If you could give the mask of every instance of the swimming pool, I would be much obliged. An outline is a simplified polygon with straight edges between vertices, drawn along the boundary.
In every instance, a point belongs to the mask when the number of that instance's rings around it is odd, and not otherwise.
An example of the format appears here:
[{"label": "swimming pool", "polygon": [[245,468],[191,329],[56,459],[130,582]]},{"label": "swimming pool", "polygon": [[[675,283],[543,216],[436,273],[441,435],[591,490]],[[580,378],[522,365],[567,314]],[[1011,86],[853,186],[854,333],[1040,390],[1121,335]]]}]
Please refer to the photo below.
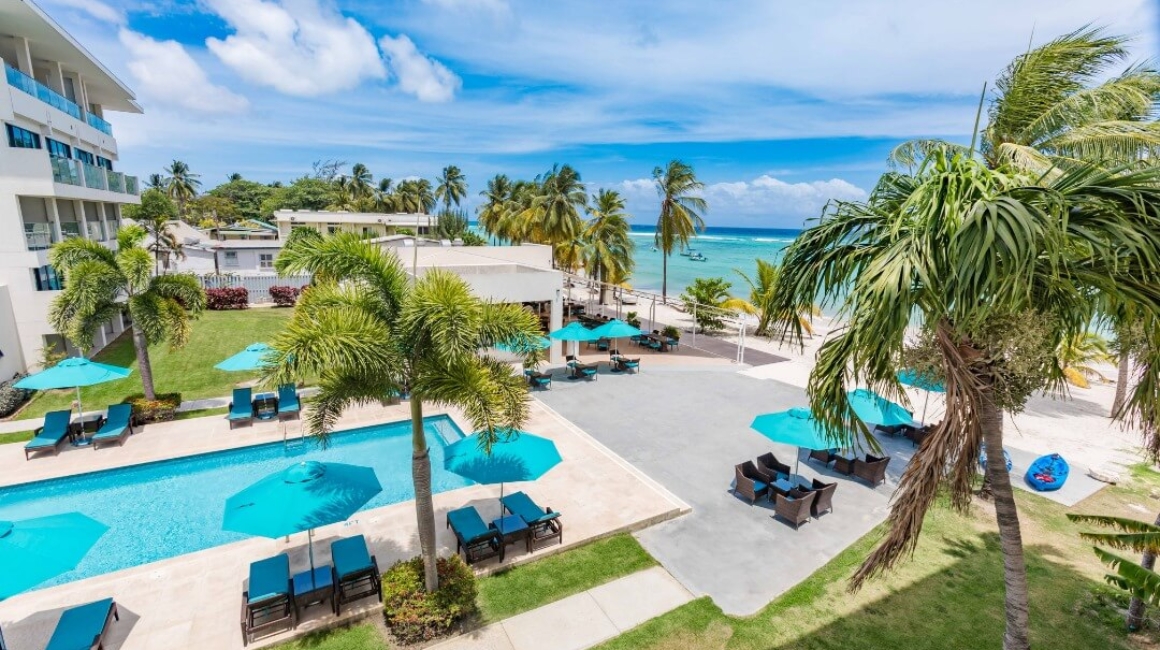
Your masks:
[{"label": "swimming pool", "polygon": [[[0,488],[0,521],[79,511],[110,527],[75,570],[42,584],[40,588],[61,584],[242,540],[250,536],[221,530],[226,499],[267,475],[305,459],[371,466],[384,489],[361,509],[377,508],[412,499],[410,420],[333,433],[329,447],[322,449],[312,439],[286,446],[279,442]],[[444,447],[464,436],[449,416],[435,416],[423,419],[432,465],[432,489],[437,493],[475,484],[471,481],[443,470]]]}]

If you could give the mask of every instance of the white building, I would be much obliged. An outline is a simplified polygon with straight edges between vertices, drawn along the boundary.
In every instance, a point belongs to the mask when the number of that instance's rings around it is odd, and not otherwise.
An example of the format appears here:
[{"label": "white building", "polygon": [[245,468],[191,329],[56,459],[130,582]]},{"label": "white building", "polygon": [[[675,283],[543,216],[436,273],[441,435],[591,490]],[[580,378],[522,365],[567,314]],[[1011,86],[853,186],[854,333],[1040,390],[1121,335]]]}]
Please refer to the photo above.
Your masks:
[{"label": "white building", "polygon": [[424,214],[386,213],[365,213],[297,210],[279,210],[274,213],[274,220],[279,232],[279,238],[285,240],[294,228],[306,227],[314,229],[325,235],[340,232],[353,232],[365,238],[372,238],[397,234],[400,228],[406,228],[420,235],[427,234],[438,222],[437,217]]},{"label": "white building", "polygon": [[[47,262],[47,248],[67,237],[86,237],[115,247],[115,233],[121,222],[121,205],[139,202],[137,178],[117,172],[118,150],[112,125],[105,119],[110,112],[141,113],[133,92],[30,0],[0,0],[0,59],[4,72],[4,83],[0,84],[0,121],[3,127],[0,143],[0,355],[0,382],[36,363],[42,348],[63,345],[63,340],[46,322],[50,303],[59,294],[60,280]],[[119,316],[102,328],[94,342],[98,349],[123,331],[125,324]]]}]

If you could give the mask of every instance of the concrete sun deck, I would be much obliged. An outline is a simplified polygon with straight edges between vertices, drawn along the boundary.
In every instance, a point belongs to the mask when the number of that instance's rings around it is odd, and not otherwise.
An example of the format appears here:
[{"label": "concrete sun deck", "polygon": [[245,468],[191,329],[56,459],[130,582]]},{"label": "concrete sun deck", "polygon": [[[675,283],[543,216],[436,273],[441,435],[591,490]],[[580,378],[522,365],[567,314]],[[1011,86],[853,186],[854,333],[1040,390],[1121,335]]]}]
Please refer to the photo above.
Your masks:
[{"label": "concrete sun deck", "polygon": [[[282,552],[289,553],[294,573],[308,567],[306,535],[275,540],[254,538],[133,568],[22,594],[0,603],[0,624],[10,648],[44,648],[63,609],[111,596],[118,602],[122,619],[112,625],[107,647],[134,650],[242,647],[240,623],[241,595],[251,562]],[[571,424],[534,402],[526,429],[555,441],[565,461],[535,483],[507,485],[506,490],[526,489],[540,503],[563,512],[566,544],[528,554],[511,545],[505,565],[534,559],[618,531],[635,530],[688,511],[688,506]],[[277,422],[260,422],[231,431],[222,416],[147,425],[120,447],[94,450],[66,447],[58,457],[38,457],[26,462],[21,444],[0,445],[0,485],[9,485],[282,440],[284,430]],[[329,544],[338,537],[365,534],[382,570],[399,561],[419,554],[413,501],[361,512],[348,521],[315,530],[316,563],[329,563]],[[434,495],[439,553],[447,556],[455,551],[455,538],[443,524],[447,510],[474,504],[488,520],[498,515],[498,486],[474,486]],[[344,609],[341,620],[331,615],[327,606],[316,606],[304,611],[296,631],[272,636],[250,646],[259,648],[303,633],[374,613],[381,606],[370,598]],[[409,406],[352,408],[340,422],[339,430],[409,418]],[[498,561],[493,559],[476,566],[485,572],[496,568]],[[470,430],[460,413],[450,414],[464,431]],[[299,433],[300,422],[286,423],[291,436]],[[428,415],[444,412],[433,408]]]}]

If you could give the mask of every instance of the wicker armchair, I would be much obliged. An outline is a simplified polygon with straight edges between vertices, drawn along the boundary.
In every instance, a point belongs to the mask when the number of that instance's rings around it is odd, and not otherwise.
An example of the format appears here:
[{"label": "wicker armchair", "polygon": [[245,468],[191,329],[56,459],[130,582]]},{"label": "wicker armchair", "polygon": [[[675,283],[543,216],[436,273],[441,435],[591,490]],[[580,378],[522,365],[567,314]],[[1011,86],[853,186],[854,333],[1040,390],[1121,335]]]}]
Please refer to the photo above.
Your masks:
[{"label": "wicker armchair", "polygon": [[789,497],[778,494],[775,498],[775,515],[786,520],[798,529],[801,523],[809,521],[811,517],[811,508],[817,495],[814,491],[806,492],[791,489]]},{"label": "wicker armchair", "polygon": [[853,475],[857,478],[861,479],[876,487],[880,484],[885,483],[886,469],[890,459],[889,457],[878,457],[867,454],[866,460],[859,459],[855,460],[853,466]]},{"label": "wicker armchair", "polygon": [[752,461],[746,461],[743,463],[735,466],[735,480],[733,488],[733,493],[749,499],[752,505],[760,498],[764,497],[768,494],[769,483],[760,476]]},{"label": "wicker armchair", "polygon": [[758,473],[766,483],[771,483],[777,480],[778,475],[789,475],[791,470],[790,465],[779,462],[772,453],[765,453],[757,458],[756,469]]},{"label": "wicker armchair", "polygon": [[833,508],[832,501],[834,492],[836,491],[837,483],[826,483],[813,478],[812,483],[812,491],[816,496],[811,508],[811,515],[816,518],[823,512],[833,512]]},{"label": "wicker armchair", "polygon": [[835,459],[836,449],[823,449],[821,450],[811,450],[807,459],[807,461],[814,460],[822,463],[823,465],[828,467]]},{"label": "wicker armchair", "polygon": [[912,428],[907,431],[906,437],[911,440],[913,447],[920,447],[923,441],[932,433],[934,428],[936,425],[930,425],[919,428]]}]

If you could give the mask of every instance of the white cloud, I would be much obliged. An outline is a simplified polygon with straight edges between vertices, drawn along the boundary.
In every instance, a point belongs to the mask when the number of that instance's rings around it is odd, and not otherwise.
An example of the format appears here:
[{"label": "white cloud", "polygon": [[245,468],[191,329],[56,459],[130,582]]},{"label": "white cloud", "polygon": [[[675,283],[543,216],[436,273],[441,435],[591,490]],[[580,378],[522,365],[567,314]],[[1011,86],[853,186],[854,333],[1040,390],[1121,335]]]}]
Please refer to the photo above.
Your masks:
[{"label": "white cloud", "polygon": [[391,70],[397,79],[401,90],[413,95],[423,102],[445,102],[451,100],[462,85],[461,79],[441,63],[420,53],[409,37],[401,34],[397,37],[384,36],[380,39],[379,44]]},{"label": "white cloud", "polygon": [[124,24],[125,18],[122,12],[105,3],[98,0],[49,0],[48,4],[78,10],[100,21],[118,25]]},{"label": "white cloud", "polygon": [[119,40],[128,52],[130,57],[126,64],[136,83],[136,87],[146,99],[157,103],[172,105],[195,112],[209,114],[231,114],[245,111],[249,105],[248,100],[224,87],[212,83],[203,69],[190,55],[181,44],[174,41],[158,41],[127,29],[120,29]]},{"label": "white cloud", "polygon": [[382,79],[385,75],[383,62],[370,33],[354,19],[344,17],[333,5],[316,0],[205,0],[206,5],[223,19],[236,32],[224,39],[208,38],[205,44],[218,58],[242,77],[252,83],[269,86],[285,94],[300,96],[317,96],[350,89],[367,79]]},{"label": "white cloud", "polygon": [[444,9],[459,11],[460,10],[474,10],[478,9],[498,13],[506,13],[510,11],[510,6],[506,0],[423,0],[424,4],[432,5]]},{"label": "white cloud", "polygon": [[[751,180],[727,181],[707,184],[702,194],[708,205],[710,214],[732,217],[803,218],[818,216],[827,202],[833,199],[844,200],[862,200],[868,197],[864,190],[845,180],[836,179],[789,183],[769,175],[762,175]],[[653,179],[624,180],[615,186],[627,199],[631,207],[641,206],[637,213],[644,214],[640,209],[654,209],[657,195]]]}]

